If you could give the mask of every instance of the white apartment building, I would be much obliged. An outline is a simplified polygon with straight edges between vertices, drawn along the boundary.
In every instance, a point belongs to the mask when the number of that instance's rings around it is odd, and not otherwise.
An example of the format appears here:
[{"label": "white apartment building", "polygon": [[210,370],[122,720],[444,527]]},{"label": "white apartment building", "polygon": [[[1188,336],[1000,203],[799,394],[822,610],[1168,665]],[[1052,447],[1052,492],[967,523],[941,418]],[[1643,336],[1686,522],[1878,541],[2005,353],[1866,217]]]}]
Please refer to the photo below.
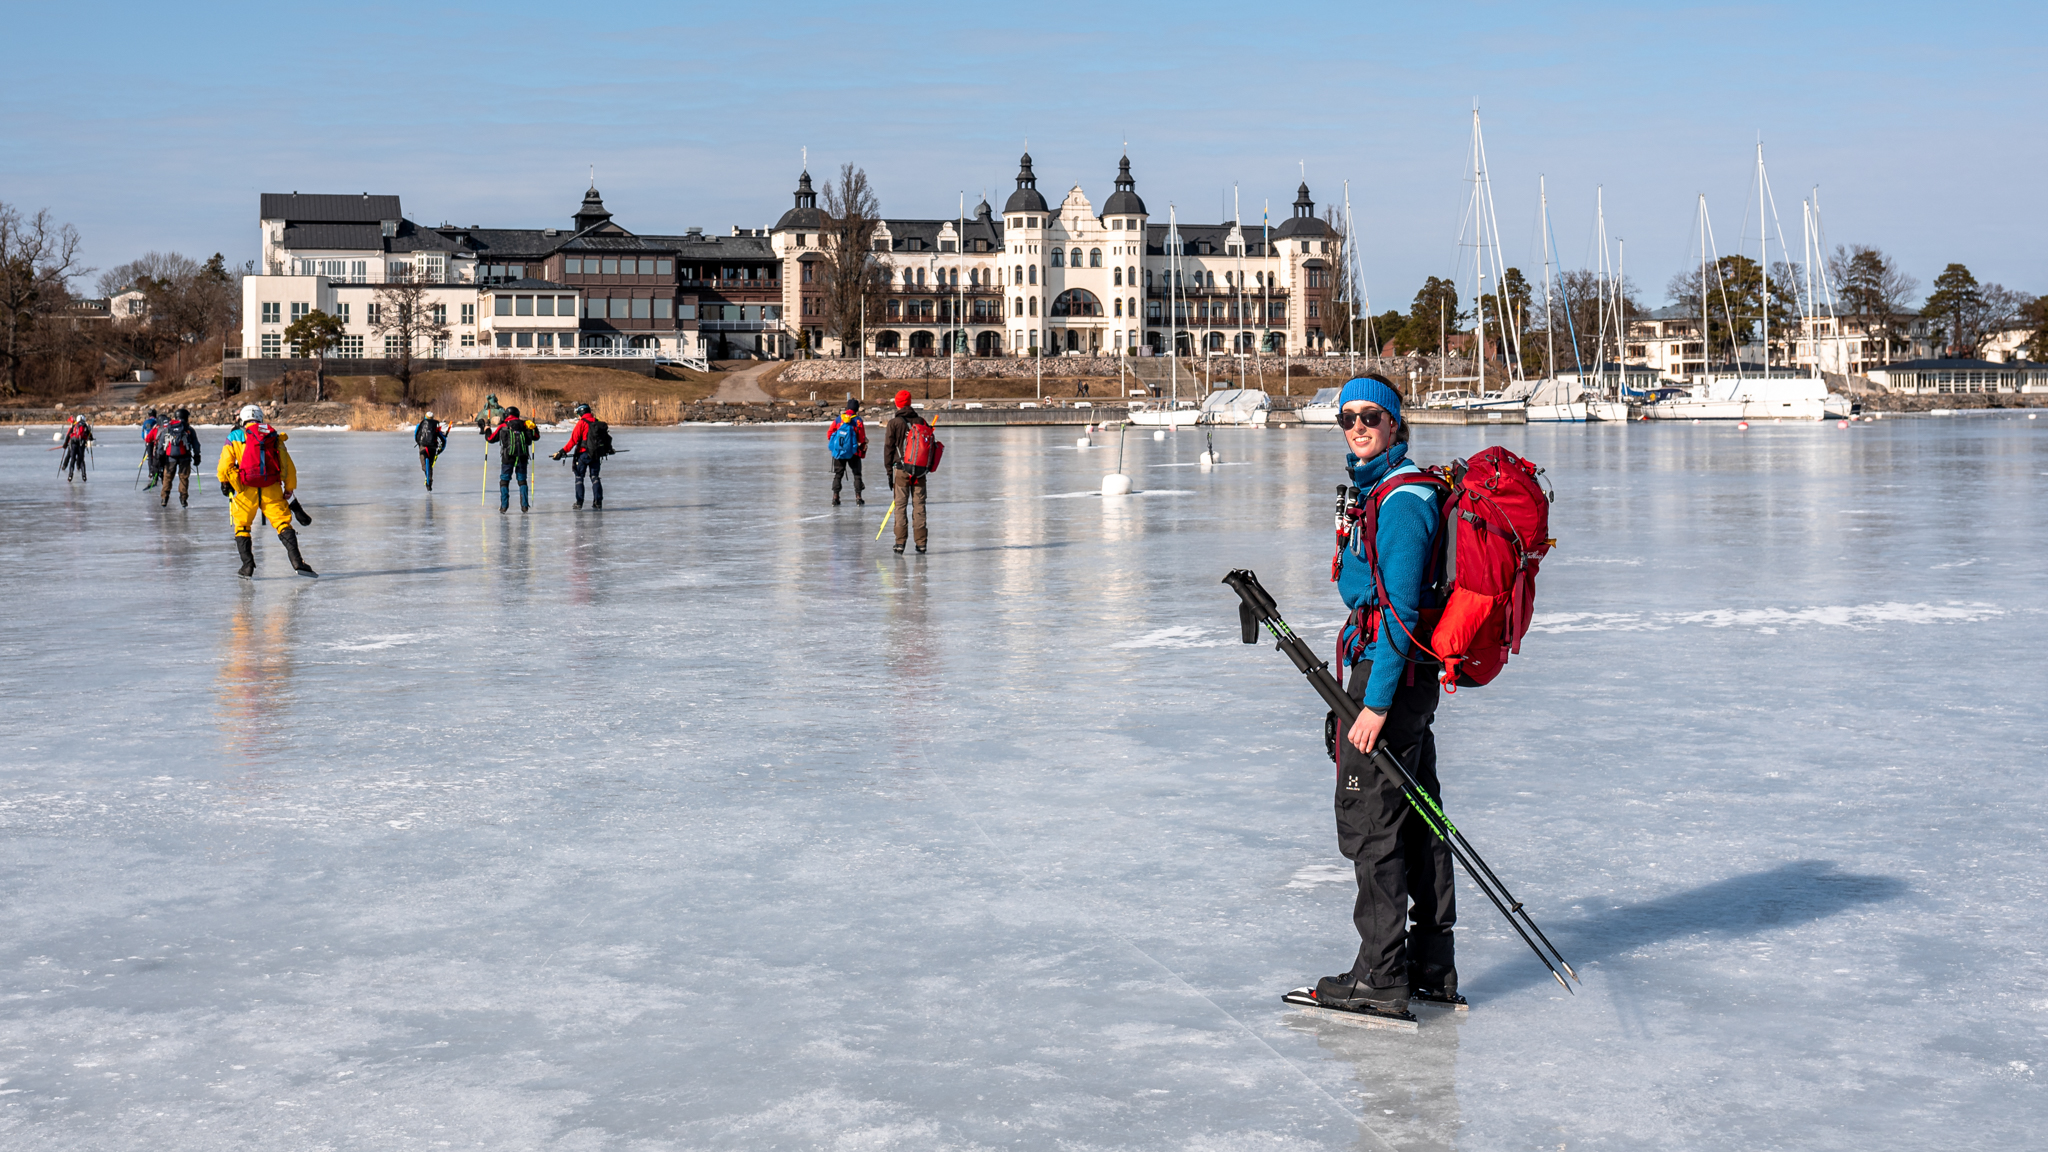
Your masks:
[{"label": "white apartment building", "polygon": [[[1857,317],[1804,317],[1789,339],[1774,330],[1771,337],[1773,369],[1809,370],[1817,365],[1823,372],[1864,375],[1893,358],[1908,359],[1935,355],[1937,338],[1928,321],[1914,313],[1902,314],[1898,324],[1905,351],[1896,357],[1884,357],[1882,334],[1872,334],[1870,324]],[[1702,319],[1698,312],[1676,305],[1643,313],[1629,320],[1624,361],[1653,368],[1669,378],[1680,379],[1705,372],[1726,370],[1726,360],[1710,365],[1701,336]],[[1752,339],[1738,345],[1735,360],[1752,368],[1763,362],[1761,343]]]},{"label": "white apartment building", "polygon": [[[889,288],[868,331],[869,351],[879,355],[944,355],[948,344],[964,355],[1164,354],[1170,339],[1183,355],[1255,351],[1311,353],[1326,347],[1324,321],[1334,292],[1339,240],[1318,217],[1306,184],[1299,188],[1291,217],[1271,227],[1184,223],[1171,230],[1138,196],[1127,156],[1120,160],[1113,192],[1098,211],[1077,183],[1054,209],[1037,189],[1032,158],[1026,153],[1000,218],[984,200],[968,216],[945,219],[885,218],[874,243]],[[822,221],[808,172],[800,176],[793,206],[769,232],[774,251],[785,263],[782,304],[788,333],[806,332],[808,345],[828,355],[851,355],[824,326]]]}]

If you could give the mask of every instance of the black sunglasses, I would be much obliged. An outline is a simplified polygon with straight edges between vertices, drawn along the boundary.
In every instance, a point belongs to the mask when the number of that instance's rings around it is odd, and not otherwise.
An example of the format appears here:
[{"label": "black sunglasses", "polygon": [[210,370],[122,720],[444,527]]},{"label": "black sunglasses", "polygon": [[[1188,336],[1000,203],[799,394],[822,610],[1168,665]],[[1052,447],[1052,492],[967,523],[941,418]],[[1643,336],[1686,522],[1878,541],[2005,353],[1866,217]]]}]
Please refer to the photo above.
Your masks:
[{"label": "black sunglasses", "polygon": [[1348,431],[1356,423],[1362,422],[1366,428],[1377,428],[1389,414],[1382,409],[1376,408],[1369,408],[1361,412],[1343,411],[1338,414],[1339,427]]}]

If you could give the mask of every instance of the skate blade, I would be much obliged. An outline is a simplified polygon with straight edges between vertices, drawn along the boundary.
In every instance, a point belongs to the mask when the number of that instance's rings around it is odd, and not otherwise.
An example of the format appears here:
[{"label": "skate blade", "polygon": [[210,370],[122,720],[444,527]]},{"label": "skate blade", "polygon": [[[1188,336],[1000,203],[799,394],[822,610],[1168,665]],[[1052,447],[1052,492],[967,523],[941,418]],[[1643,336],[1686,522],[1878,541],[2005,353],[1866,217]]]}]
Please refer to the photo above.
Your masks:
[{"label": "skate blade", "polygon": [[1302,988],[1283,995],[1283,1002],[1301,1008],[1304,1016],[1319,1019],[1325,1019],[1355,1027],[1411,1033],[1419,1032],[1419,1023],[1411,1016],[1405,1019],[1397,1017],[1327,1007],[1315,1002],[1310,988]]},{"label": "skate blade", "polygon": [[1411,995],[1410,1000],[1411,1011],[1416,1005],[1424,1005],[1439,1009],[1461,1012],[1467,1012],[1471,1009],[1468,1001],[1461,995],[1454,1000],[1432,999]]}]

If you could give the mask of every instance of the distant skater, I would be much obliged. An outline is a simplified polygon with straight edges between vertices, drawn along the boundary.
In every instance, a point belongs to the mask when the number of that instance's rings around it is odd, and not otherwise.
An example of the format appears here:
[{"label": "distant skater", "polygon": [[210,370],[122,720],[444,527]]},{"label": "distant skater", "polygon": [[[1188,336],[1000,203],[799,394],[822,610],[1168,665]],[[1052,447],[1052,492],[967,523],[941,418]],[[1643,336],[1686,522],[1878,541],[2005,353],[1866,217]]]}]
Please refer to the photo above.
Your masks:
[{"label": "distant skater", "polygon": [[832,506],[840,506],[844,474],[850,469],[853,477],[857,505],[864,505],[864,482],[861,465],[869,445],[864,423],[858,415],[859,401],[849,395],[840,415],[828,429],[827,444],[833,463]]},{"label": "distant skater", "polygon": [[193,468],[201,463],[201,444],[190,424],[189,409],[180,407],[172,419],[163,422],[157,427],[156,446],[162,463],[160,507],[168,507],[172,482],[176,479],[181,507],[189,506],[189,486]]},{"label": "distant skater", "polygon": [[160,480],[163,458],[158,442],[159,427],[163,423],[156,408],[150,408],[141,426],[141,435],[148,474],[149,484],[145,486],[145,491],[156,487]]},{"label": "distant skater", "polygon": [[586,501],[585,479],[589,480],[593,509],[602,509],[604,493],[601,477],[602,464],[605,457],[614,453],[607,424],[596,417],[587,403],[579,403],[574,410],[576,418],[567,443],[551,457],[557,461],[570,456],[574,477],[574,508],[580,510]]},{"label": "distant skater", "polygon": [[435,417],[433,411],[428,411],[415,427],[414,436],[424,477],[426,491],[431,491],[433,487],[433,472],[435,461],[447,446],[447,430]]},{"label": "distant skater", "polygon": [[538,438],[538,428],[522,416],[518,407],[504,408],[504,416],[497,425],[486,432],[486,441],[500,445],[500,475],[501,515],[509,510],[511,484],[517,476],[522,514],[530,511],[529,470],[533,445]]},{"label": "distant skater", "polygon": [[926,419],[913,408],[909,390],[900,390],[895,397],[895,412],[885,429],[884,467],[891,478],[895,509],[898,515],[895,525],[894,552],[901,555],[913,530],[918,554],[926,553],[928,539],[926,512],[927,478],[937,465],[942,451]]},{"label": "distant skater", "polygon": [[318,576],[301,556],[291,508],[298,482],[295,465],[284,445],[287,435],[264,422],[262,408],[252,403],[241,408],[237,424],[220,454],[216,471],[223,495],[228,497],[241,564],[239,576],[251,579],[256,568],[250,529],[259,510],[274,527],[295,570],[304,577]]},{"label": "distant skater", "polygon": [[94,442],[93,431],[81,413],[75,416],[73,422],[67,430],[62,445],[60,466],[65,473],[68,482],[72,481],[83,482],[87,480],[87,451]]}]

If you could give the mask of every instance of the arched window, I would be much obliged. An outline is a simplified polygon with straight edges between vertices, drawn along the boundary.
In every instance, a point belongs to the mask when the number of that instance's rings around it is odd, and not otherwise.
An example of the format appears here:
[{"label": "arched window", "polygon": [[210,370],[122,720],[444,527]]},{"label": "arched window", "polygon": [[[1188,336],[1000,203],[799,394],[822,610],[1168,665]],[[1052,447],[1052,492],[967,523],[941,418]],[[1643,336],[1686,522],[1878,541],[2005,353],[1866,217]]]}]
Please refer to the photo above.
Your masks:
[{"label": "arched window", "polygon": [[958,277],[958,268],[951,269],[949,280],[951,286],[958,286],[959,282]]},{"label": "arched window", "polygon": [[1038,269],[1037,265],[1029,266],[1028,279],[1029,284],[1036,284],[1038,281],[1037,273]]},{"label": "arched window", "polygon": [[893,331],[877,332],[875,344],[877,352],[894,351],[898,349],[899,334]]},{"label": "arched window", "polygon": [[[924,268],[918,268],[916,271],[916,280],[919,286],[923,286],[926,282],[926,272]],[[906,275],[906,280],[909,278]]]},{"label": "arched window", "polygon": [[1015,315],[1020,316],[1024,316],[1024,299],[1021,295],[1015,298]]},{"label": "arched window", "polygon": [[1124,275],[1122,267],[1117,267],[1113,273],[1113,282],[1115,286],[1122,286],[1124,282]]},{"label": "arched window", "polygon": [[1102,266],[1102,253],[1100,248],[1090,249],[1089,260],[1089,267],[1098,268]]},{"label": "arched window", "polygon": [[1114,311],[1116,316],[1121,317],[1123,314],[1124,303],[1123,298],[1116,298],[1114,305]]},{"label": "arched window", "polygon": [[1051,260],[1051,266],[1055,267],[1059,267],[1063,266],[1063,258],[1064,254],[1062,249],[1058,247],[1053,247],[1050,252]]},{"label": "arched window", "polygon": [[[1127,282],[1134,287],[1138,282],[1137,268],[1133,266],[1127,270]],[[1149,286],[1149,278],[1147,282]]]},{"label": "arched window", "polygon": [[1076,248],[1071,251],[1070,265],[1077,268],[1082,266],[1082,254],[1080,249]]},{"label": "arched window", "polygon": [[1128,310],[1127,315],[1134,317],[1138,315],[1138,303],[1136,298],[1129,298],[1127,305]]},{"label": "arched window", "polygon": [[1148,289],[1153,287],[1153,275],[1152,270],[1147,269],[1145,273],[1145,285]]},{"label": "arched window", "polygon": [[895,299],[891,299],[886,302],[885,309],[886,318],[890,320],[895,320],[900,318],[901,310],[901,302]]},{"label": "arched window", "polygon": [[1034,316],[1038,315],[1038,303],[1036,295],[1031,295],[1028,301],[1028,311],[1029,315]]},{"label": "arched window", "polygon": [[1058,317],[1063,316],[1085,317],[1090,316],[1103,316],[1104,312],[1098,298],[1086,290],[1077,288],[1064,291],[1052,302],[1050,315]]}]

